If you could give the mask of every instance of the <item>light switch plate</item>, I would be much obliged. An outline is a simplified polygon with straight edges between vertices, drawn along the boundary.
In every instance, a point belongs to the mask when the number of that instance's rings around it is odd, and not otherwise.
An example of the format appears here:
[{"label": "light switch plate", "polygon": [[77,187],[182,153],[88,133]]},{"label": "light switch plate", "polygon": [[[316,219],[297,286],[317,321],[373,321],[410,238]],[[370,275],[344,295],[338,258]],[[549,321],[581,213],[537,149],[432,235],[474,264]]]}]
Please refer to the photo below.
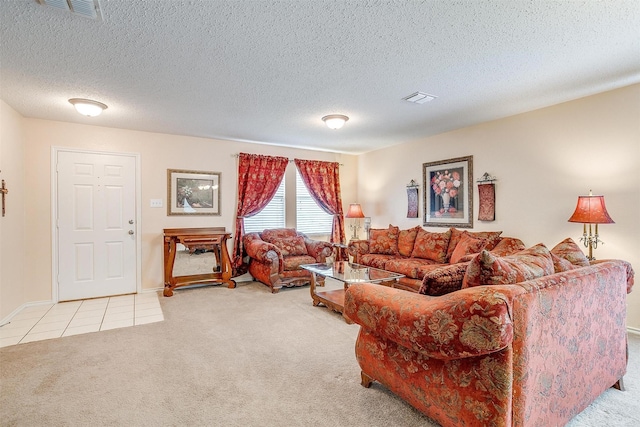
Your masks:
[{"label": "light switch plate", "polygon": [[163,206],[163,199],[151,199],[150,202],[150,207],[155,208],[162,208]]}]

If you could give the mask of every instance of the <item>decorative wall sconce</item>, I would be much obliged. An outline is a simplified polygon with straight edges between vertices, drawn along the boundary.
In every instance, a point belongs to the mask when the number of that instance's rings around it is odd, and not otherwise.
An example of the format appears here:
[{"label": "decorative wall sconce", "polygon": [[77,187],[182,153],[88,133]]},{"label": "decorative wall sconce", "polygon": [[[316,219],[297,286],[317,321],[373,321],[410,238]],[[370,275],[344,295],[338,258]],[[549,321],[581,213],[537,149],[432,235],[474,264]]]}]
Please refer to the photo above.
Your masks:
[{"label": "decorative wall sconce", "polygon": [[[598,224],[606,224],[614,222],[607,212],[604,200],[604,196],[593,196],[591,190],[588,196],[579,196],[576,208],[573,214],[568,221],[573,222],[583,223],[583,237],[580,239],[588,249],[588,260],[596,260],[593,256],[593,249],[597,249],[598,243],[605,243],[599,240],[598,228]],[[595,234],[592,233],[592,224],[595,224]],[[589,224],[588,233],[587,232],[587,224]]]}]

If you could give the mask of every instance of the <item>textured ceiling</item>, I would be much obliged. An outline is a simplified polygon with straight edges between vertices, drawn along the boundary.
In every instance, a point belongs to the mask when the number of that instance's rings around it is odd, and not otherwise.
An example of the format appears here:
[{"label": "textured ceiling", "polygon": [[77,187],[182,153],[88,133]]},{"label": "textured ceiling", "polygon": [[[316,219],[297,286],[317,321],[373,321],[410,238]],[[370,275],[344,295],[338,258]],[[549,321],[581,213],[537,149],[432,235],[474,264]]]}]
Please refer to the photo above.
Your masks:
[{"label": "textured ceiling", "polygon": [[[100,0],[102,20],[91,20],[38,4],[35,0],[0,0],[0,97],[24,116],[137,130],[293,146],[349,153],[360,153],[640,82],[640,0],[580,1],[513,0],[439,1],[340,1],[326,0],[256,1]],[[95,99],[110,106],[100,117],[89,119],[77,114],[67,100],[76,97]],[[350,121],[340,130],[329,130],[320,117],[334,113],[349,115]],[[401,100],[417,90],[439,97],[421,106]]]}]

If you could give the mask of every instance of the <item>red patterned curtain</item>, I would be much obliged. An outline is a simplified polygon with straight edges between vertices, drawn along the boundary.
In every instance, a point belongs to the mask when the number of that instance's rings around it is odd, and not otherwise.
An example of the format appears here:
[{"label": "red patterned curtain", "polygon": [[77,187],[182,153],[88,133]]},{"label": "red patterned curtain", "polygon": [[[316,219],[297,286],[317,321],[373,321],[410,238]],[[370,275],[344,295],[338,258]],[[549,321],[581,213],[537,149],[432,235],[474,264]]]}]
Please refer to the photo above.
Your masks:
[{"label": "red patterned curtain", "polygon": [[[340,187],[339,172],[339,164],[335,162],[329,162],[306,160],[295,159],[295,163],[302,178],[312,197],[324,211],[333,216],[332,232],[330,242],[335,243],[345,243],[344,222]],[[339,251],[341,259],[345,259],[346,255],[343,251]]]},{"label": "red patterned curtain", "polygon": [[238,202],[236,216],[236,230],[234,240],[233,263],[234,276],[244,274],[247,269],[243,264],[243,256],[244,218],[256,215],[269,203],[275,194],[284,176],[288,162],[288,158],[240,153],[239,158],[238,185]]}]

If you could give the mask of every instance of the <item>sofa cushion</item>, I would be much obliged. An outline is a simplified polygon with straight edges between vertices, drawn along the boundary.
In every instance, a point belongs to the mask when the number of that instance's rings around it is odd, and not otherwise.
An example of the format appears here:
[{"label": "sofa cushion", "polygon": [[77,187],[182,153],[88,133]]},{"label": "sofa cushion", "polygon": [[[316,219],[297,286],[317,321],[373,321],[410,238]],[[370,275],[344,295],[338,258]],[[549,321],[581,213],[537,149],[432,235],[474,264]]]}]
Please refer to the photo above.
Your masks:
[{"label": "sofa cushion", "polygon": [[297,256],[289,256],[283,259],[284,271],[288,271],[301,270],[300,266],[306,264],[312,264],[317,262],[313,257],[306,255],[299,255]]},{"label": "sofa cushion", "polygon": [[379,254],[394,255],[398,254],[398,243],[399,227],[390,225],[387,229],[370,229],[369,250],[370,254]]},{"label": "sofa cushion", "polygon": [[308,254],[303,236],[296,236],[294,237],[290,237],[279,239],[275,239],[271,243],[278,248],[281,252],[283,256],[291,256],[306,255]]},{"label": "sofa cushion", "polygon": [[571,262],[565,259],[558,256],[551,252],[551,255],[554,267],[554,272],[557,273],[571,270],[575,269],[580,267],[579,266],[571,264]]},{"label": "sofa cushion", "polygon": [[432,296],[440,296],[461,289],[465,273],[469,262],[442,266],[432,270],[425,274],[420,288],[419,293]]},{"label": "sofa cushion", "polygon": [[554,273],[554,267],[550,252],[542,243],[512,255],[503,257],[497,256],[488,251],[484,250],[470,262],[464,277],[462,288],[485,285],[500,285],[513,284],[528,280],[537,278]]},{"label": "sofa cushion", "polygon": [[580,247],[571,239],[571,238],[567,238],[561,242],[551,249],[551,252],[561,258],[568,260],[571,264],[579,266],[588,266],[590,265],[589,261],[584,253]]},{"label": "sofa cushion", "polygon": [[466,256],[472,254],[477,254],[486,247],[488,243],[488,239],[476,238],[469,233],[465,231],[460,239],[451,255],[450,260],[450,264],[455,264],[459,262]]},{"label": "sofa cushion", "polygon": [[452,254],[461,238],[463,233],[466,232],[473,237],[477,238],[486,239],[488,240],[487,245],[484,249],[492,250],[497,244],[500,240],[500,236],[503,231],[490,231],[476,232],[461,230],[455,228],[451,228],[451,237],[449,245],[447,249],[447,260],[450,260]]},{"label": "sofa cushion", "polygon": [[400,259],[391,259],[385,262],[384,266],[384,270],[390,271],[404,275],[409,278],[416,279],[421,279],[425,273],[423,267],[435,264],[435,261],[425,259],[411,258],[404,258]]},{"label": "sofa cushion", "polygon": [[263,240],[269,243],[273,243],[278,240],[285,238],[296,237],[298,234],[294,228],[278,228],[276,229],[265,229],[260,235]]},{"label": "sofa cushion", "polygon": [[504,256],[511,255],[518,252],[526,249],[525,244],[519,239],[511,237],[503,237],[495,247],[490,251],[495,255],[500,256]]},{"label": "sofa cushion", "polygon": [[360,258],[360,264],[372,267],[381,269],[385,269],[385,264],[387,261],[395,259],[396,255],[372,254],[363,254]]},{"label": "sofa cushion", "polygon": [[429,232],[421,228],[418,232],[411,256],[413,258],[418,258],[429,259],[441,263],[446,263],[447,257],[447,248],[448,248],[451,235],[451,230],[440,233]]},{"label": "sofa cushion", "polygon": [[398,243],[398,248],[399,254],[406,257],[410,257],[412,253],[417,234],[421,227],[417,226],[407,230],[402,230],[399,232]]}]

